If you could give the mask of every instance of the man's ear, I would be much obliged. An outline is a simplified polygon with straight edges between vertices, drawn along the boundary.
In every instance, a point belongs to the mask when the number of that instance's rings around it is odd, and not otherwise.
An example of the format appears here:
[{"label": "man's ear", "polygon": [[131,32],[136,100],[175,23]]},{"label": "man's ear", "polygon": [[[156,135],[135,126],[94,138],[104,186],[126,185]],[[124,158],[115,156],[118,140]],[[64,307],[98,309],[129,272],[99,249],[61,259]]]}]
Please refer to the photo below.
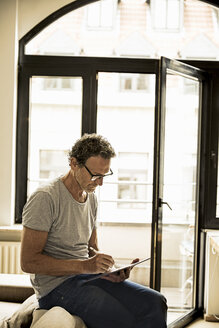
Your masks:
[{"label": "man's ear", "polygon": [[78,163],[75,157],[72,157],[69,164],[72,169],[75,169],[78,165]]}]

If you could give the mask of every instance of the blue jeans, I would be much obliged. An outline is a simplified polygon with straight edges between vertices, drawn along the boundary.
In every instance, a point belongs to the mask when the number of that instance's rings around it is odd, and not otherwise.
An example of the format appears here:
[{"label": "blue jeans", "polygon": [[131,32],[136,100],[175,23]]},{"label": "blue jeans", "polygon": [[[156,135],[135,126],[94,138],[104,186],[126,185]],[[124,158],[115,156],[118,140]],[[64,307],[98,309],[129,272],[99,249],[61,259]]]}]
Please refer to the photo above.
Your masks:
[{"label": "blue jeans", "polygon": [[68,279],[58,286],[47,295],[43,297],[39,300],[39,306],[43,309],[49,309],[55,306],[59,306],[64,308],[70,313],[78,316],[82,318],[88,328],[162,328],[166,327],[166,315],[167,307],[165,298],[159,293],[151,289],[127,280],[119,283],[115,283],[102,279],[86,281],[94,275],[81,274]]}]

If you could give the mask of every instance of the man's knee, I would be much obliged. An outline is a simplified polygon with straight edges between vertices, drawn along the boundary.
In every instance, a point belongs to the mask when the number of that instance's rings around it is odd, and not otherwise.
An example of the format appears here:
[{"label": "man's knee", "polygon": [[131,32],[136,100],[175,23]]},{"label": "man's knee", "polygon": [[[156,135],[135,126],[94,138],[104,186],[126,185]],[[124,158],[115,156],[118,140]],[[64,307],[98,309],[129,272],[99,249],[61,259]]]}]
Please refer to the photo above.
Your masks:
[{"label": "man's knee", "polygon": [[160,294],[160,299],[161,305],[165,312],[166,310],[167,312],[168,307],[167,304],[167,300],[163,294]]},{"label": "man's knee", "polygon": [[165,297],[165,296],[158,292],[156,292],[156,298],[155,300],[156,304],[155,308],[154,315],[158,321],[160,325],[160,327],[166,327],[167,317],[167,311],[168,307],[167,305],[167,301]]}]

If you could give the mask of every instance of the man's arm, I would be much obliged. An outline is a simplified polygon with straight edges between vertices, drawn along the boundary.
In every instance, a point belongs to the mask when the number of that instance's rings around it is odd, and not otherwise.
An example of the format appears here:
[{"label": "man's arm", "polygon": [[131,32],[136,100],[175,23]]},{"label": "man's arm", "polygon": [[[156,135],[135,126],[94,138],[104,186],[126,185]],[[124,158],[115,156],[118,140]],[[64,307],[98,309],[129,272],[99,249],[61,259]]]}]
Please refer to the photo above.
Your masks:
[{"label": "man's arm", "polygon": [[84,272],[85,269],[83,264],[83,260],[65,259],[57,259],[53,257],[42,254],[45,245],[48,237],[48,232],[35,230],[25,227],[23,227],[22,239],[21,244],[21,267],[24,272],[33,273],[53,275],[61,275],[78,274]]},{"label": "man's arm", "polygon": [[[23,229],[21,247],[21,267],[24,272],[40,274],[53,275],[66,275],[88,273],[99,273],[107,271],[112,266],[114,262],[111,256],[104,254],[97,254],[92,257],[88,259],[57,259],[53,257],[43,254],[43,250],[47,240],[48,236],[48,232],[43,231],[39,231],[24,227]],[[92,241],[92,245],[95,246],[95,245]]]},{"label": "man's arm", "polygon": [[98,243],[97,232],[96,228],[95,227],[92,232],[92,234],[90,238],[88,246],[89,248],[89,257],[95,256],[98,253],[95,251],[99,251]]}]

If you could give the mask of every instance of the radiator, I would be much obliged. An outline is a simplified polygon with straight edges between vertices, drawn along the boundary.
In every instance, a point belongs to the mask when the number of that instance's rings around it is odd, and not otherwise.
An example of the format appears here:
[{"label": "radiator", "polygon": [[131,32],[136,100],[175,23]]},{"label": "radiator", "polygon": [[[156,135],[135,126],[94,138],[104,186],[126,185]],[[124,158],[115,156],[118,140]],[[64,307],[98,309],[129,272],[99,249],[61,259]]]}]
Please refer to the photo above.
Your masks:
[{"label": "radiator", "polygon": [[219,286],[219,233],[216,229],[214,232],[210,231],[206,233],[206,253],[205,286],[205,321],[213,321],[218,322],[219,310],[219,300],[218,296]]},{"label": "radiator", "polygon": [[20,267],[20,246],[21,246],[20,242],[12,242],[0,241],[0,273],[11,274],[19,274],[23,273]]}]

